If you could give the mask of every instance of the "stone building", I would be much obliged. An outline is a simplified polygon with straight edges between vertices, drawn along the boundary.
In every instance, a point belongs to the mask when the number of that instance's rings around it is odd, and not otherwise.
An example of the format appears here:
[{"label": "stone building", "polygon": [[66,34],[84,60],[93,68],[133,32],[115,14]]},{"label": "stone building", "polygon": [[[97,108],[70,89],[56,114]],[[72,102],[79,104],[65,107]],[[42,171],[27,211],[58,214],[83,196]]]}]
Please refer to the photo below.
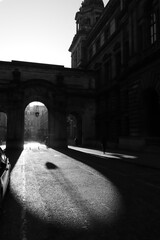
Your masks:
[{"label": "stone building", "polygon": [[13,148],[23,148],[25,133],[25,109],[31,102],[36,101],[43,103],[48,111],[48,123],[47,130],[48,136],[47,145],[52,148],[67,147],[67,116],[72,116],[76,119],[77,125],[76,136],[81,144],[85,146],[87,145],[91,145],[96,142],[95,133],[95,79],[93,71],[87,71],[80,69],[76,69],[66,68],[63,66],[47,64],[23,62],[19,61],[14,61],[8,62],[0,61],[0,112],[5,112],[7,119],[6,146],[8,149]]},{"label": "stone building", "polygon": [[84,0],[75,16],[77,30],[69,49],[71,53],[72,63],[72,68],[83,69],[86,71],[93,70],[96,79],[95,84],[96,93],[95,94],[96,112],[95,116],[96,128],[96,140],[99,141],[105,137],[108,147],[114,147],[136,149],[143,149],[160,145],[160,48],[160,1],[156,0],[110,0],[105,7],[102,0]]},{"label": "stone building", "polygon": [[108,147],[136,149],[143,149],[151,147],[159,146],[160,142],[160,39],[160,1],[156,0],[109,0],[105,7],[102,0],[84,0],[75,16],[76,24],[76,33],[69,49],[71,53],[72,68],[67,68],[56,65],[15,61],[8,62],[0,61],[0,112],[6,113],[7,125],[6,142],[7,148],[23,148],[25,129],[25,110],[27,105],[34,101],[42,102],[46,107],[48,111],[48,146],[54,148],[61,147],[65,147],[69,144],[75,144],[74,139],[78,139],[78,145],[85,146],[99,147],[102,139],[106,141]]}]

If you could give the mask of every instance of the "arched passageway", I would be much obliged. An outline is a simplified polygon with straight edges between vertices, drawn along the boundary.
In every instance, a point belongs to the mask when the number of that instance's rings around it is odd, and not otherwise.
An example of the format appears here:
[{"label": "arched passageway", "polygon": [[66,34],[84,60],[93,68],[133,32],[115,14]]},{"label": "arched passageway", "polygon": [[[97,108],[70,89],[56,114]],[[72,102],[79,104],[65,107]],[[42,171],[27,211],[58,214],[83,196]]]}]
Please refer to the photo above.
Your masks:
[{"label": "arched passageway", "polygon": [[75,145],[77,146],[82,144],[82,121],[79,115],[75,113],[74,113],[67,115],[67,141],[68,145]]},{"label": "arched passageway", "polygon": [[24,141],[26,142],[31,141],[35,141],[40,142],[47,143],[48,135],[48,110],[46,106],[43,103],[39,102],[31,102],[30,105],[29,103],[25,109],[24,131]]},{"label": "arched passageway", "polygon": [[[55,148],[67,147],[67,137],[66,108],[65,110],[66,104],[65,95],[62,94],[61,90],[55,90],[54,85],[47,83],[43,81],[32,80],[24,83],[21,90],[24,94],[20,95],[18,100],[10,102],[10,108],[8,108],[8,124],[7,131],[8,129],[7,140],[7,149],[16,148],[23,149],[24,144],[24,140],[28,139],[32,139],[37,141],[38,134],[42,141],[47,135],[39,131],[37,135],[29,136],[30,132],[25,130],[25,112],[26,108],[30,103],[35,101],[43,103],[47,109],[48,115],[48,128],[47,130],[48,134],[48,138],[47,143],[48,147]],[[34,118],[39,119],[39,116],[36,116],[34,112]]]}]

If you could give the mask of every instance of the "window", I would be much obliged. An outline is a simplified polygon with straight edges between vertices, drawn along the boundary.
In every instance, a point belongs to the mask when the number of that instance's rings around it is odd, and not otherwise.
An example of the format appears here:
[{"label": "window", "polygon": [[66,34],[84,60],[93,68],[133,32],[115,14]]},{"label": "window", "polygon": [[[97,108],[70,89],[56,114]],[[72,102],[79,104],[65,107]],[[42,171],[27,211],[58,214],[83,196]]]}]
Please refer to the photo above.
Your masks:
[{"label": "window", "polygon": [[96,44],[94,42],[93,47],[93,56],[96,52]]},{"label": "window", "polygon": [[146,45],[152,44],[150,45],[153,45],[156,41],[157,43],[158,37],[158,29],[159,31],[158,24],[159,8],[159,1],[155,0],[149,1],[151,0],[147,0],[146,2],[145,9],[145,23],[146,21],[148,28],[148,30],[147,35],[148,33],[147,39],[149,44]]},{"label": "window", "polygon": [[102,47],[105,42],[105,34],[106,33],[102,32],[101,37],[101,45]]},{"label": "window", "polygon": [[110,35],[112,35],[116,30],[116,22],[114,18],[110,23]]},{"label": "window", "polygon": [[122,11],[124,8],[124,0],[120,0],[120,10]]},{"label": "window", "polygon": [[154,44],[157,40],[157,18],[155,12],[152,12],[150,18],[150,32],[151,40],[151,44]]}]

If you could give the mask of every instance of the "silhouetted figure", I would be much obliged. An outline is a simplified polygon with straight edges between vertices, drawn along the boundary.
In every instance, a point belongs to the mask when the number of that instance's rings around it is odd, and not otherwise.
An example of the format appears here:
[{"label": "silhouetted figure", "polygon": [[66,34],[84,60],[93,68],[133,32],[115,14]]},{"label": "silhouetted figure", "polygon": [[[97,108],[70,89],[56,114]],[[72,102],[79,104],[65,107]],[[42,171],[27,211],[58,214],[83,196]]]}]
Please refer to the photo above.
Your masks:
[{"label": "silhouetted figure", "polygon": [[103,154],[105,154],[106,150],[106,139],[104,135],[101,140],[102,148]]},{"label": "silhouetted figure", "polygon": [[76,137],[74,140],[75,144],[75,146],[78,146],[78,139]]},{"label": "silhouetted figure", "polygon": [[46,137],[45,142],[46,147],[48,148],[48,137]]}]

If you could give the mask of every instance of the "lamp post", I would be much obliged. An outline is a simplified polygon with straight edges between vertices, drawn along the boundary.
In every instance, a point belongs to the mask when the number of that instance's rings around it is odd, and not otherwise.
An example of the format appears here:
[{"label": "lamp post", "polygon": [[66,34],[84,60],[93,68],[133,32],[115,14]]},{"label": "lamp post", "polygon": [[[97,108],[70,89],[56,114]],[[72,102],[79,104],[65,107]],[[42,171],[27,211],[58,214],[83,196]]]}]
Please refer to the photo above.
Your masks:
[{"label": "lamp post", "polygon": [[38,117],[39,117],[39,112],[35,112],[35,116]]},{"label": "lamp post", "polygon": [[38,117],[39,117],[39,109],[37,105],[36,107],[35,116]]}]

